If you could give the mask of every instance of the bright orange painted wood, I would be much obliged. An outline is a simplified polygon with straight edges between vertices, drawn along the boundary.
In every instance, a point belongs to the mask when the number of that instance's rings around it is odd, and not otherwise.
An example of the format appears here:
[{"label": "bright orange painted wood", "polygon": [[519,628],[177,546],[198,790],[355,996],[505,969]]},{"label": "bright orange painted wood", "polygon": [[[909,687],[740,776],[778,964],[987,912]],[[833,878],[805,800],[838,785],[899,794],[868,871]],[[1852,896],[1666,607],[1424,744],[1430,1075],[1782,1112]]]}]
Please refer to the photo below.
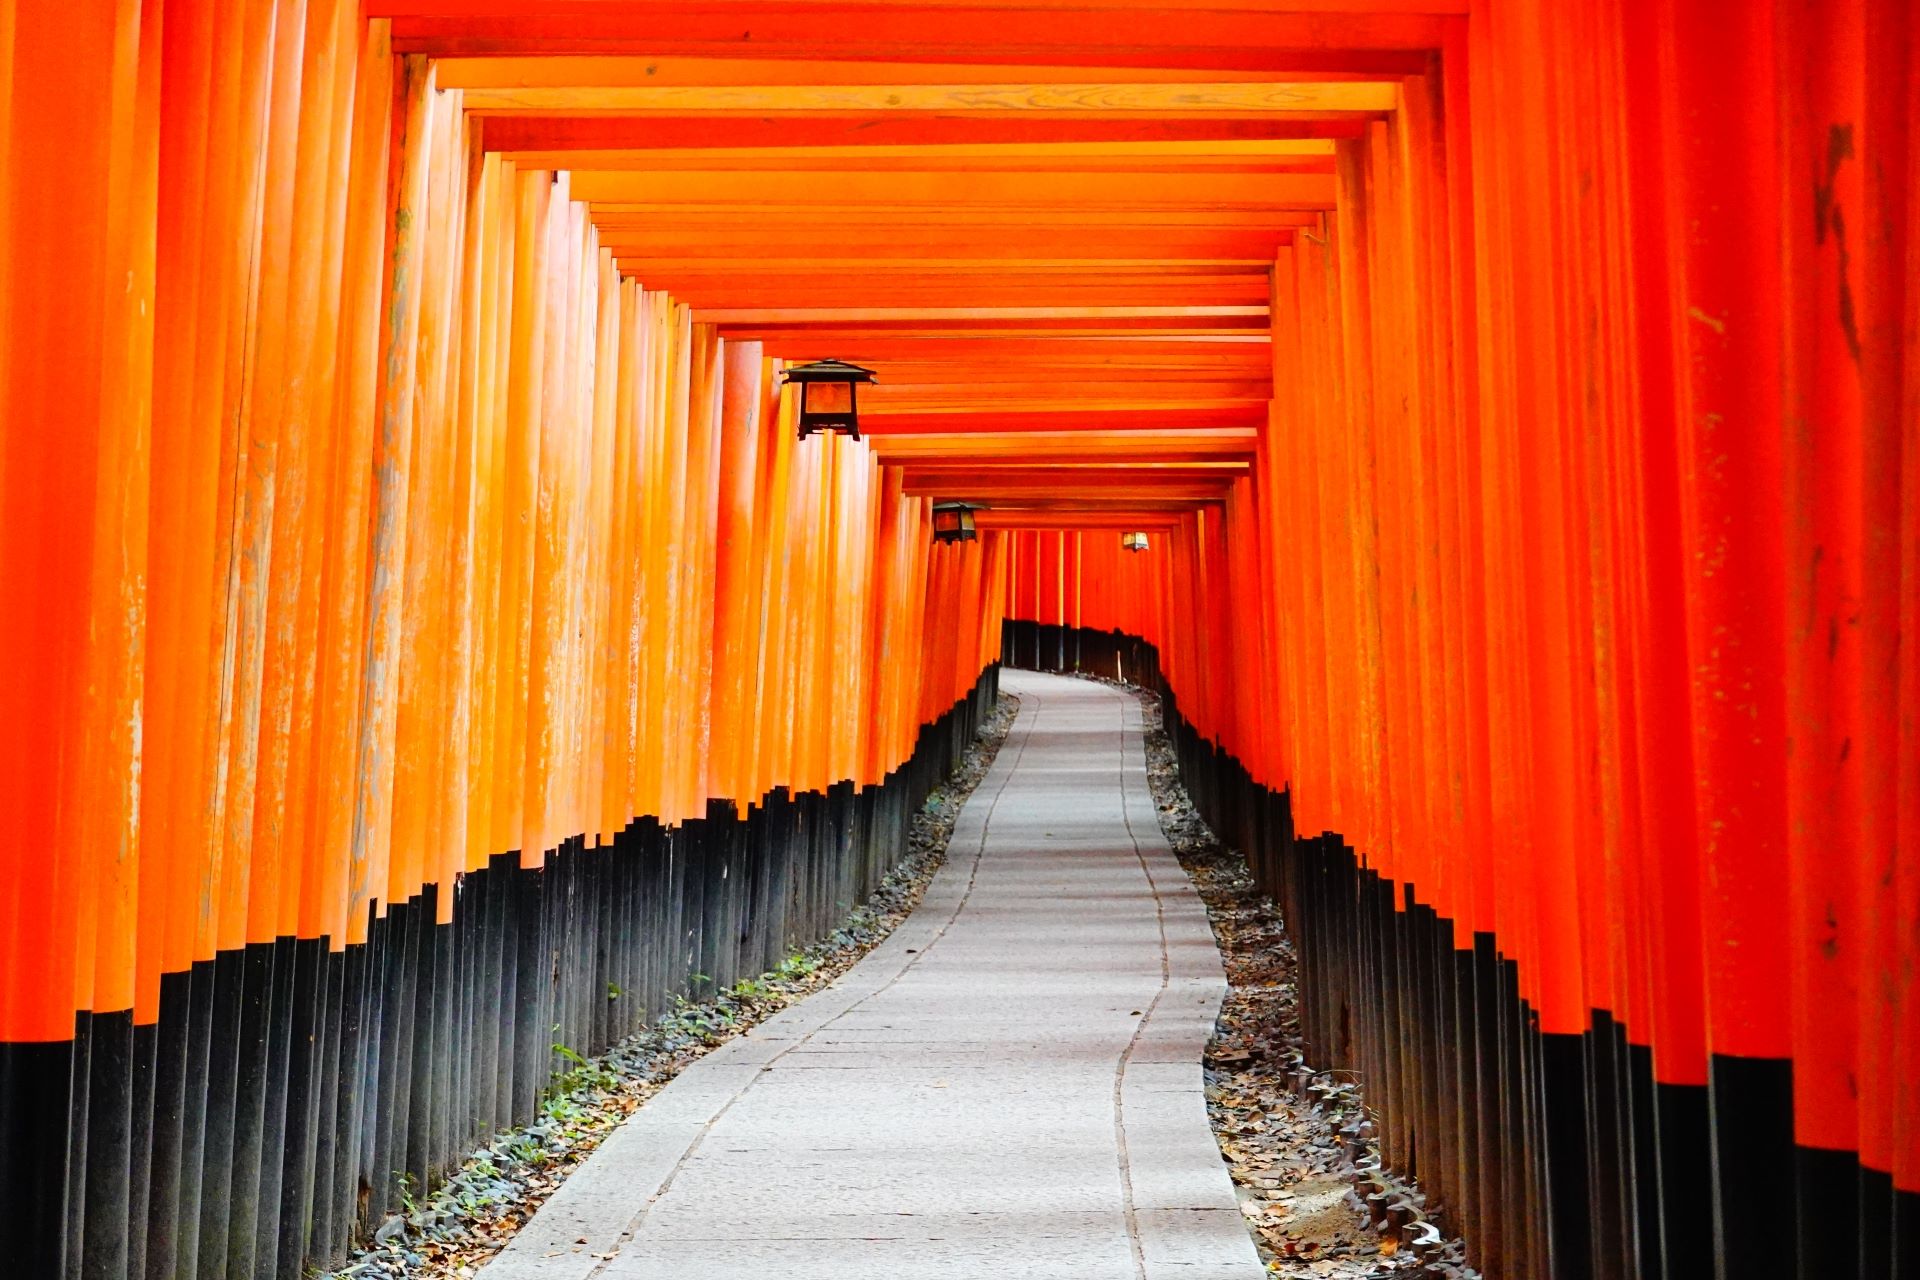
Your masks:
[{"label": "bright orange painted wood", "polygon": [[[1615,1015],[1669,1084],[1704,1083],[1709,1052],[1794,1059],[1797,1137],[1920,1184],[1920,1124],[1900,1083],[1914,1075],[1914,694],[1911,241],[1912,20],[1883,0],[1739,16],[1705,3],[1213,5],[1168,16],[1145,2],[806,6],[252,0],[231,5],[0,7],[0,552],[11,610],[0,689],[0,773],[17,825],[0,851],[0,1038],[61,1039],[82,1007],[155,1015],[159,976],[253,940],[362,937],[368,915],[512,849],[531,867],[575,835],[603,842],[639,813],[679,822],[724,799],[882,778],[995,654],[1000,615],[1125,629],[1155,642],[1192,721],[1289,800],[1301,833],[1339,832],[1371,867],[1471,932],[1494,932],[1548,1032]],[[795,439],[776,364],[836,355],[875,366],[865,442]],[[977,545],[930,546],[928,499],[986,497]],[[1151,553],[1118,551],[1121,528],[1149,529]]]}]

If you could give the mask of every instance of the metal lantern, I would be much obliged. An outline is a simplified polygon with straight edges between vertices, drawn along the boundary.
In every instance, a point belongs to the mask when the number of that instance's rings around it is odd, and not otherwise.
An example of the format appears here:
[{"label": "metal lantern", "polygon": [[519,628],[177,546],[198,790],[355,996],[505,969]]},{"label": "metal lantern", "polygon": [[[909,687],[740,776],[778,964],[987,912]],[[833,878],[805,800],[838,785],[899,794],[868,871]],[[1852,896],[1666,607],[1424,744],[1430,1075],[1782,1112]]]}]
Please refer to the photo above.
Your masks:
[{"label": "metal lantern", "polygon": [[952,543],[976,540],[977,536],[974,508],[965,502],[949,501],[935,504],[932,511],[933,536],[937,542]]},{"label": "metal lantern", "polygon": [[1123,532],[1121,539],[1121,544],[1124,549],[1133,552],[1145,552],[1148,548],[1148,537],[1146,533],[1141,531]]},{"label": "metal lantern", "polygon": [[801,390],[801,402],[798,417],[798,434],[802,439],[818,431],[839,432],[860,439],[856,397],[857,384],[875,382],[874,371],[840,360],[823,360],[789,367],[782,372],[783,384],[798,384]]}]

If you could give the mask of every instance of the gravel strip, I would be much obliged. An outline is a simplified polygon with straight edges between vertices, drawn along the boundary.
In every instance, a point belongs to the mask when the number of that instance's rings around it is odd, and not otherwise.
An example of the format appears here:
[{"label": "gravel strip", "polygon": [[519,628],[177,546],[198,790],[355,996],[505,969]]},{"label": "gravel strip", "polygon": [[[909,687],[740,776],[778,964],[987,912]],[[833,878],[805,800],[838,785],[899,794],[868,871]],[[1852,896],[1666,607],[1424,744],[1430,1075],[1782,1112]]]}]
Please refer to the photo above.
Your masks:
[{"label": "gravel strip", "polygon": [[829,984],[882,941],[914,909],[945,857],[950,835],[962,805],[984,776],[1012,725],[1019,701],[1004,694],[953,775],[933,792],[910,826],[907,856],[865,903],[855,909],[829,938],[789,957],[778,969],[698,1002],[681,999],[652,1026],[593,1059],[578,1058],[574,1069],[556,1081],[538,1121],[502,1134],[476,1152],[432,1194],[381,1224],[372,1242],[327,1280],[407,1277],[422,1280],[467,1280],[495,1253],[615,1127],[695,1060],[786,1007]]},{"label": "gravel strip", "polygon": [[[1224,847],[1197,812],[1180,780],[1157,694],[1135,689],[1143,704],[1149,777],[1164,833],[1204,901],[1226,965],[1230,989],[1205,1057],[1205,1077],[1210,1119],[1262,1260],[1271,1275],[1356,1280],[1416,1276],[1473,1276],[1461,1267],[1462,1249],[1421,1220],[1418,1188],[1397,1182],[1383,1172],[1359,1083],[1310,1066],[1299,1029],[1295,979],[1297,958],[1274,903],[1256,888],[1242,853]],[[1377,1229],[1357,1188],[1363,1187],[1394,1215]]]}]

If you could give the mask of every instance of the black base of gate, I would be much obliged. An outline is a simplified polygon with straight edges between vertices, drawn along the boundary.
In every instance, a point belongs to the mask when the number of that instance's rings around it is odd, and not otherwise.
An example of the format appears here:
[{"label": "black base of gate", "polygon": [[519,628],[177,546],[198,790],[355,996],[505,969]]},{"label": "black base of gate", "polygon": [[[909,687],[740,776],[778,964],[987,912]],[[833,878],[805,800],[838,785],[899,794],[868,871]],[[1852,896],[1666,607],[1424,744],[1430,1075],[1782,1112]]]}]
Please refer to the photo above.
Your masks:
[{"label": "black base of gate", "polygon": [[[911,758],[878,786],[837,785],[822,793],[771,793],[741,816],[730,802],[711,802],[704,818],[669,829],[641,818],[604,849],[571,839],[527,869],[516,852],[373,918],[367,942],[335,951],[323,940],[285,938],[229,952],[163,979],[158,1025],[134,1027],[130,1013],[81,1015],[72,1042],[0,1045],[0,1274],[25,1280],[149,1280],[217,1276],[296,1280],[335,1261],[399,1204],[404,1187],[428,1188],[494,1132],[531,1121],[551,1080],[571,1065],[554,1045],[592,1056],[652,1021],[677,994],[700,996],[775,967],[786,955],[827,935],[905,855],[907,827],[933,787],[950,774],[998,697],[998,667],[989,667],[971,692],[921,733]],[[437,923],[442,892],[455,894],[450,924]]]}]

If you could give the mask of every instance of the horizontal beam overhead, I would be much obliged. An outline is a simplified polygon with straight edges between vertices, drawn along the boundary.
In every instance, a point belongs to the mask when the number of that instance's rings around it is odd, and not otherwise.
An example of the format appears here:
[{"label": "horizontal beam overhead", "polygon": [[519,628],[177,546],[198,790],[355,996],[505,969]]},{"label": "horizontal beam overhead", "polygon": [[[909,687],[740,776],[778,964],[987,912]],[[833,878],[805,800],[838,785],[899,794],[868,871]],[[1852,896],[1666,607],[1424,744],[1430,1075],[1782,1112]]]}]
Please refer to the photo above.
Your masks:
[{"label": "horizontal beam overhead", "polygon": [[[1027,232],[1017,243],[988,229],[930,228],[916,245],[908,229],[869,236],[856,243],[872,260],[917,261],[922,253],[949,260],[970,259],[989,264],[1045,258],[1059,264],[1075,263],[1158,262],[1181,257],[1212,262],[1248,263],[1271,262],[1281,248],[1294,243],[1294,229],[1233,231],[1195,234],[1119,228],[1046,229]],[[621,231],[603,237],[601,247],[609,250],[629,274],[639,275],[639,264],[666,259],[697,261],[828,259],[843,257],[854,245],[846,238],[772,228],[716,240],[702,240],[694,230]]]},{"label": "horizontal beam overhead", "polygon": [[1358,138],[1365,122],[1356,118],[1317,120],[1275,117],[1247,120],[1024,118],[1012,116],[990,118],[916,114],[867,119],[811,116],[763,117],[634,117],[525,114],[483,117],[477,121],[486,148],[506,153],[534,150],[725,150],[787,148],[834,149],[858,154],[869,149],[932,148],[961,145],[1041,145],[1212,142]]},{"label": "horizontal beam overhead", "polygon": [[1139,152],[1071,158],[1010,152],[969,156],[952,153],[958,148],[924,149],[886,147],[860,153],[851,148],[816,148],[819,154],[772,158],[766,148],[729,150],[710,148],[640,151],[534,148],[501,153],[522,170],[641,170],[659,173],[693,171],[737,171],[789,175],[843,171],[853,166],[870,173],[940,172],[1073,173],[1103,172],[1163,175],[1298,173],[1331,173],[1334,169],[1332,158],[1309,154],[1263,157],[1224,152]]},{"label": "horizontal beam overhead", "polygon": [[1170,336],[1264,331],[1266,316],[1199,316],[1179,318],[1158,316],[1101,318],[1068,316],[1052,319],[946,319],[904,318],[892,321],[868,321],[854,327],[842,321],[824,321],[819,323],[718,325],[721,335],[735,340],[777,343],[792,333],[836,334],[849,350],[865,337],[914,332],[955,337],[986,331],[1022,337],[1066,335],[1093,336],[1149,335]]},{"label": "horizontal beam overhead", "polygon": [[1092,438],[1072,432],[958,432],[945,434],[881,435],[869,441],[874,453],[884,461],[967,452],[983,448],[1001,446],[1027,450],[1037,457],[1053,450],[1068,458],[1115,456],[1154,456],[1161,452],[1190,452],[1197,456],[1243,456],[1252,454],[1258,435],[1248,428],[1203,428],[1193,429],[1114,431]]},{"label": "horizontal beam overhead", "polygon": [[1397,106],[1397,87],[1387,82],[1322,80],[1164,83],[957,83],[721,85],[549,85],[468,89],[463,102],[469,111],[482,114],[691,115],[714,113],[869,115],[921,112],[975,116],[1060,114],[1097,117],[1260,118],[1279,113],[1308,118],[1386,112]]},{"label": "horizontal beam overhead", "polygon": [[1257,365],[1234,367],[1110,361],[1096,364],[1030,356],[1001,362],[979,359],[960,361],[911,361],[903,359],[871,359],[866,363],[878,373],[878,389],[891,388],[958,390],[974,389],[989,395],[1039,380],[1055,383],[1063,381],[1103,387],[1149,385],[1226,380],[1256,384],[1264,395],[1271,385],[1270,372]]},{"label": "horizontal beam overhead", "polygon": [[[1085,457],[1062,451],[1034,451],[1007,437],[984,437],[984,444],[999,446],[998,450],[975,449],[960,450],[926,459],[896,458],[882,454],[883,461],[899,465],[905,473],[919,480],[947,479],[963,485],[977,475],[1024,465],[1042,467],[1071,468],[1087,461]],[[1168,451],[1135,455],[1143,466],[1149,460],[1167,466],[1227,460],[1227,455]],[[1251,461],[1250,454],[1244,453],[1230,460],[1243,466]]]},{"label": "horizontal beam overhead", "polygon": [[[798,61],[748,57],[635,56],[491,56],[447,57],[436,61],[438,87],[493,91],[540,88],[577,89],[581,86],[672,88],[736,86],[764,89],[779,86],[869,86],[907,83],[920,87],[984,84],[1103,84],[1235,83],[1337,78],[1336,71],[1290,72],[1113,65],[1109,67],[1027,64],[827,59]],[[1397,62],[1418,71],[1419,62]]]},{"label": "horizontal beam overhead", "polygon": [[976,527],[982,530],[1005,529],[1075,530],[1092,529],[1114,532],[1171,530],[1179,524],[1180,513],[1166,510],[1100,510],[982,509],[975,514]]},{"label": "horizontal beam overhead", "polygon": [[[1187,367],[1203,365],[1250,365],[1266,368],[1271,358],[1267,336],[1226,335],[1203,339],[1166,339],[1131,337],[1089,339],[1066,336],[1020,341],[989,334],[951,338],[899,335],[873,340],[860,350],[871,360],[990,362],[1085,363],[1099,365]],[[825,349],[833,340],[795,337],[781,353],[789,359],[825,358]]]},{"label": "horizontal beam overhead", "polygon": [[1333,207],[1336,179],[1330,174],[1270,173],[1193,175],[1176,185],[1142,182],[1143,175],[1120,173],[878,173],[852,169],[812,175],[771,188],[765,175],[735,171],[654,173],[613,170],[576,171],[570,182],[572,197],[597,205],[640,204],[669,206],[725,204],[747,211],[764,205],[906,208],[1014,204],[1043,209],[1098,211],[1104,209],[1171,212],[1187,210],[1318,209]]},{"label": "horizontal beam overhead", "polygon": [[1197,486],[1213,490],[1246,473],[1246,463],[1225,461],[1208,464],[1140,463],[1109,466],[995,464],[989,459],[970,465],[906,465],[901,468],[906,492],[961,491],[981,493],[1069,493],[1116,490],[1148,496],[1188,491]]},{"label": "horizontal beam overhead", "polygon": [[861,325],[901,321],[923,321],[938,324],[966,321],[1004,321],[1030,323],[1059,320],[1171,320],[1186,324],[1213,321],[1262,320],[1269,314],[1267,305],[1233,305],[1225,306],[1120,306],[1036,307],[1030,306],[803,308],[781,309],[714,309],[694,312],[694,321],[722,325]]},{"label": "horizontal beam overhead", "polygon": [[1265,405],[1242,405],[1161,409],[1083,409],[1061,406],[1045,410],[997,411],[991,414],[862,412],[861,422],[863,434],[943,434],[972,430],[998,431],[1087,432],[1221,428],[1257,428],[1266,422]]},{"label": "horizontal beam overhead", "polygon": [[996,497],[1025,497],[1059,501],[1065,499],[1130,504],[1145,501],[1189,502],[1221,499],[1231,482],[1180,478],[1163,480],[1133,475],[1079,478],[1074,468],[1061,468],[1057,476],[1000,479],[990,475],[920,480],[908,477],[902,490],[910,496],[973,496],[987,502]]},{"label": "horizontal beam overhead", "polygon": [[[1055,207],[1033,204],[972,202],[911,205],[841,204],[784,204],[772,199],[748,214],[732,204],[593,202],[593,215],[605,245],[620,243],[624,234],[656,235],[668,231],[703,231],[712,236],[750,232],[777,218],[781,226],[810,228],[816,234],[834,233],[845,242],[870,234],[926,232],[949,226],[974,229],[995,223],[995,234],[1018,237],[1040,229],[1065,228],[1081,231],[1119,229],[1142,236],[1162,232],[1193,234],[1225,230],[1315,227],[1323,211],[1213,205],[1095,208],[1069,202]],[[1073,175],[1047,174],[1049,188],[1067,183]],[[761,175],[764,179],[782,180],[786,175]],[[576,184],[587,175],[575,174]]]},{"label": "horizontal beam overhead", "polygon": [[1315,64],[1368,65],[1370,55],[1441,48],[1459,1],[1418,5],[1424,12],[1311,11],[1323,5],[1295,2],[1289,11],[1212,7],[1169,14],[1163,6],[1073,4],[1073,22],[1048,8],[988,7],[971,0],[932,4],[798,3],[747,7],[725,0],[691,3],[644,0],[612,6],[600,0],[526,0],[489,4],[456,0],[368,0],[367,16],[393,18],[392,37],[396,51],[442,55],[551,54],[730,57],[749,47],[756,57],[826,61],[865,60],[1012,65],[1310,68]]},{"label": "horizontal beam overhead", "polygon": [[1057,309],[1096,306],[1248,305],[1264,302],[1268,287],[1264,278],[1246,277],[1233,281],[1176,278],[1164,281],[1136,278],[1107,281],[1030,281],[984,272],[978,277],[888,284],[817,275],[755,279],[732,277],[654,275],[650,282],[701,312],[731,307],[755,310],[788,310],[815,307],[846,309],[864,305],[886,308],[951,309],[987,300],[998,306]]}]

